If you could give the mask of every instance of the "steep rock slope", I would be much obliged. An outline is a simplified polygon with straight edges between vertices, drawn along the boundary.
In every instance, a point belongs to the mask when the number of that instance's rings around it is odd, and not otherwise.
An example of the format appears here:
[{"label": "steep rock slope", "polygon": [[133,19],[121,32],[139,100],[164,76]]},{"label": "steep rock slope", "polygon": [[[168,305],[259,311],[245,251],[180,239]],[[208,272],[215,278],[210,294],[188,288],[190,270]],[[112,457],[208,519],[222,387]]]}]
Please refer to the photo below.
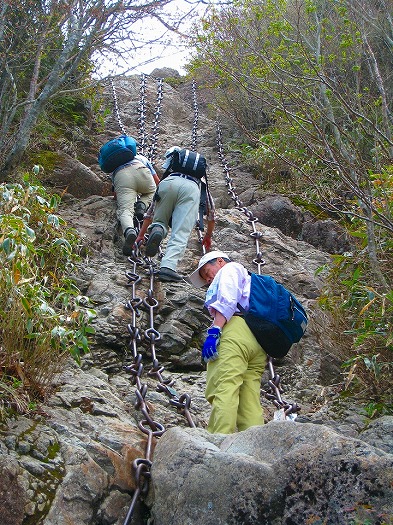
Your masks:
[{"label": "steep rock slope", "polygon": [[[260,206],[264,196],[254,178],[231,157],[233,184],[242,206],[235,205],[217,153],[216,124],[201,111],[196,128],[191,86],[186,84],[176,89],[164,83],[156,159],[157,167],[165,150],[172,145],[191,146],[193,130],[197,132],[197,147],[208,158],[210,187],[217,205],[217,221],[212,248],[226,251],[234,259],[256,272],[257,245],[252,234],[254,228],[260,233],[259,248],[265,263],[262,269],[290,287],[304,303],[310,313],[310,326],[305,337],[276,368],[285,387],[284,400],[302,405],[297,423],[285,422],[278,427],[272,420],[275,406],[262,396],[268,426],[226,438],[210,435],[204,430],[210,409],[203,396],[205,371],[200,361],[200,347],[208,321],[207,313],[202,310],[204,291],[193,289],[187,282],[160,284],[151,272],[160,263],[148,264],[142,256],[130,261],[123,257],[110,181],[97,167],[97,150],[102,143],[121,132],[114,111],[107,117],[105,133],[90,139],[77,162],[70,158],[47,176],[47,183],[65,191],[61,212],[71,226],[77,229],[88,254],[75,277],[82,292],[93,301],[97,314],[92,353],[84,358],[81,369],[71,362],[57,379],[56,391],[43,408],[43,415],[35,420],[20,417],[1,430],[0,467],[8,488],[0,492],[0,523],[58,525],[73,524],[106,525],[123,523],[137,487],[131,464],[146,455],[146,413],[164,430],[158,440],[157,461],[153,460],[151,489],[148,501],[157,525],[225,523],[313,523],[348,523],[365,510],[367,496],[372,506],[368,518],[393,514],[388,502],[391,494],[389,467],[392,461],[391,422],[389,417],[367,429],[366,417],[350,406],[340,405],[335,396],[340,379],[338,361],[329,335],[333,329],[327,316],[318,308],[317,300],[323,285],[323,274],[315,271],[330,261],[330,254],[258,221],[250,221],[249,209]],[[122,122],[130,134],[139,134],[140,78],[130,77],[115,81]],[[197,499],[208,481],[200,474],[204,469],[203,457],[208,457],[212,475],[220,476],[220,490],[214,500]],[[178,271],[187,274],[194,268],[203,252],[195,232]],[[157,95],[155,78],[149,78],[146,93],[146,130],[150,130],[155,117]],[[340,500],[330,491],[323,500],[318,475],[323,470],[331,483],[338,478],[344,495]],[[278,495],[263,512],[266,501],[251,481],[255,468],[269,483],[264,498],[270,490]],[[189,429],[183,408],[173,403],[184,394],[190,398],[189,414],[197,429]],[[355,495],[351,487],[356,478],[361,486],[360,499],[353,502],[353,512],[343,513]],[[226,504],[225,487],[231,495],[236,486],[238,514]],[[298,509],[298,518],[289,517],[290,508],[285,506],[286,499]],[[128,304],[140,298],[142,302],[135,316]],[[380,473],[376,497],[371,486],[377,469]],[[304,461],[314,457],[334,457],[337,449],[336,461]],[[112,108],[111,87],[104,87],[108,107]],[[307,480],[299,487],[302,465],[306,465]],[[336,510],[330,514],[323,505],[331,498]],[[145,518],[135,508],[134,523],[143,523]],[[135,363],[134,349],[142,355],[142,363]],[[242,470],[244,483],[237,483],[238,467]],[[195,464],[195,477],[190,480],[189,473]],[[319,436],[315,446],[311,445],[313,436]],[[251,494],[244,499],[243,489]],[[248,446],[250,435],[253,447]]]}]

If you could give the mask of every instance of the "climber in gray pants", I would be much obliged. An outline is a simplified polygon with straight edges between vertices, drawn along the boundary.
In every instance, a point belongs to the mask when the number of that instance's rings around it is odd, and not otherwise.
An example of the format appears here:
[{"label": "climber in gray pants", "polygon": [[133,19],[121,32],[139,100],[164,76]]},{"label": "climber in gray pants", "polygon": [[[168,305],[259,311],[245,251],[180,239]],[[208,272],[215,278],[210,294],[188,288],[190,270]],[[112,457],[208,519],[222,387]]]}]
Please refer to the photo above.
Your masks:
[{"label": "climber in gray pants", "polygon": [[[169,173],[159,184],[153,202],[144,217],[144,222],[136,240],[137,244],[143,240],[145,231],[150,230],[145,252],[147,256],[153,256],[157,253],[160,243],[167,236],[170,226],[172,231],[166,247],[165,254],[162,259],[158,277],[162,281],[179,281],[183,278],[176,271],[178,262],[183,256],[192,230],[196,224],[201,197],[201,185],[205,184],[202,180],[180,173]],[[207,228],[201,244],[208,250],[211,246],[211,238],[214,227],[214,203],[209,191],[206,191],[206,204]],[[165,162],[162,167],[166,169],[168,164]]]}]

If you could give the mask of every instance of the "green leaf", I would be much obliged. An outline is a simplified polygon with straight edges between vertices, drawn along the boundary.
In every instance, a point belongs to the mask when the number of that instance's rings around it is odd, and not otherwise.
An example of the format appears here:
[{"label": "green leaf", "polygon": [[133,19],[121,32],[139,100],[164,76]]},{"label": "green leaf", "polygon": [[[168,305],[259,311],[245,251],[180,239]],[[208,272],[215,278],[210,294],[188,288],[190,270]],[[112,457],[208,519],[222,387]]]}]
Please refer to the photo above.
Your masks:
[{"label": "green leaf", "polygon": [[5,252],[7,255],[8,253],[9,255],[12,243],[12,242],[10,238],[7,238],[2,242],[1,247]]},{"label": "green leaf", "polygon": [[49,224],[50,224],[56,227],[59,227],[60,221],[59,223],[59,219],[56,215],[50,214],[47,219]]},{"label": "green leaf", "polygon": [[26,225],[25,227],[27,235],[29,235],[27,236],[33,240],[37,237],[36,236],[35,231]]},{"label": "green leaf", "polygon": [[29,316],[32,315],[31,306],[29,302],[26,297],[21,297],[22,306]]}]

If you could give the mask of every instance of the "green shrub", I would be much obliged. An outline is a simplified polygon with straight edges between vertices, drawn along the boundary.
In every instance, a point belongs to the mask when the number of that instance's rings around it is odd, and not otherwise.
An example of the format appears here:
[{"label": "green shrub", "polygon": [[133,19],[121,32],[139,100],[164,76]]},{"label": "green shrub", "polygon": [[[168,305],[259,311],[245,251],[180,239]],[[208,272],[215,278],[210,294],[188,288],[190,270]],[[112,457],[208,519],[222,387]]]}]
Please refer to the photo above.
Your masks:
[{"label": "green shrub", "polygon": [[[357,256],[352,254],[336,256],[330,270],[328,285],[320,300],[321,306],[330,311],[335,321],[337,341],[337,347],[342,358],[345,375],[344,393],[355,396],[363,402],[365,410],[370,418],[386,414],[393,414],[392,394],[393,390],[391,379],[393,368],[393,291],[381,291],[380,286],[370,278],[369,260],[360,252]],[[389,276],[391,264],[387,264],[385,275]],[[392,261],[389,256],[385,262]],[[370,403],[370,399],[379,401]]]},{"label": "green shrub", "polygon": [[44,399],[50,391],[53,376],[60,371],[69,355],[79,362],[82,354],[88,352],[88,336],[95,332],[89,323],[96,313],[88,307],[88,299],[82,296],[69,276],[78,260],[79,241],[77,236],[56,213],[59,202],[58,195],[48,196],[42,186],[27,184],[0,184],[0,400],[0,417],[9,414],[10,410],[25,412],[34,407],[35,401]]}]

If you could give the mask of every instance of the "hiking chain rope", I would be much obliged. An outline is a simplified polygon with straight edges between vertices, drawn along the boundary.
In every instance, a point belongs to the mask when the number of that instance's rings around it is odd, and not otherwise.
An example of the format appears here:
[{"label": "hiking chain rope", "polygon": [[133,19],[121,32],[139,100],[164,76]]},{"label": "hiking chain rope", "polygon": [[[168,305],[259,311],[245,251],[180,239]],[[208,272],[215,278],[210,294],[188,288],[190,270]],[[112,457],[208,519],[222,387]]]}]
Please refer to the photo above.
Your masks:
[{"label": "hiking chain rope", "polygon": [[161,110],[163,95],[163,79],[161,78],[157,79],[157,86],[156,105],[150,138],[151,138],[149,147],[147,147],[146,116],[146,102],[147,74],[141,74],[140,79],[140,89],[139,112],[138,123],[139,121],[139,145],[141,153],[146,156],[153,163],[156,157],[157,149],[158,133],[161,114]]},{"label": "hiking chain rope", "polygon": [[140,91],[139,108],[138,106],[139,114],[138,120],[139,124],[139,144],[140,150],[143,155],[145,154],[146,138],[146,132],[145,127],[146,115],[145,111],[146,111],[145,97],[146,87],[146,75],[141,73],[140,80]]},{"label": "hiking chain rope", "polygon": [[[224,150],[222,140],[222,133],[218,121],[216,126],[217,132],[217,136],[218,156],[221,162],[225,176],[225,181],[228,188],[228,192],[235,204],[236,208],[245,214],[248,222],[252,225],[253,230],[250,236],[255,240],[256,248],[256,258],[252,260],[257,266],[258,270],[258,274],[261,274],[261,269],[266,263],[263,259],[259,241],[263,234],[257,231],[256,226],[258,219],[253,214],[242,202],[236,193],[235,188],[232,184],[233,180],[230,176],[231,169],[229,168],[224,156]],[[270,377],[268,383],[269,390],[262,390],[266,399],[270,400],[279,409],[279,413],[275,415],[275,419],[285,419],[294,420],[300,408],[296,403],[289,403],[283,400],[282,395],[282,389],[280,385],[280,375],[275,372],[273,364],[273,358],[268,355],[268,368]]]},{"label": "hiking chain rope", "polygon": [[197,132],[199,117],[199,112],[197,99],[196,88],[196,84],[194,80],[193,79],[192,86],[192,96],[194,112],[194,118],[192,132],[191,149],[194,151],[198,150],[197,149]]},{"label": "hiking chain rope", "polygon": [[110,80],[114,104],[115,114],[121,131],[123,135],[127,135],[127,133],[123,125],[121,120],[120,115],[117,98],[115,87],[113,81],[112,77]]},{"label": "hiking chain rope", "polygon": [[163,95],[163,79],[159,78],[157,81],[157,93],[156,108],[154,116],[154,121],[152,126],[151,137],[151,143],[149,148],[148,157],[151,162],[154,162],[156,156],[157,150],[158,132],[161,114],[161,107]]},{"label": "hiking chain rope", "polygon": [[[135,250],[128,260],[132,265],[132,270],[126,272],[127,284],[132,290],[132,297],[125,305],[127,309],[131,311],[131,322],[126,326],[130,337],[128,345],[133,355],[133,363],[123,368],[131,374],[131,383],[136,386],[136,398],[135,409],[142,413],[143,419],[138,423],[138,427],[147,437],[145,452],[145,457],[135,459],[132,465],[135,476],[136,487],[129,510],[123,525],[130,525],[138,501],[148,493],[151,467],[152,463],[152,449],[153,439],[161,437],[165,431],[165,427],[151,418],[145,399],[149,387],[141,380],[144,370],[142,353],[138,353],[138,343],[147,342],[153,363],[148,373],[148,377],[156,378],[158,382],[156,390],[165,394],[169,397],[169,404],[175,407],[179,413],[185,416],[190,427],[196,427],[190,412],[191,398],[189,394],[184,393],[179,396],[173,387],[175,381],[171,378],[163,378],[164,367],[160,365],[156,353],[156,343],[160,341],[161,335],[154,325],[154,312],[159,304],[154,295],[154,278],[156,271],[156,265],[149,257],[140,257],[139,250]],[[146,297],[142,299],[136,295],[136,285],[141,282],[141,277],[137,272],[137,264],[147,269],[149,277],[149,286]],[[140,316],[140,307],[148,311],[149,325],[142,337],[136,321]]]},{"label": "hiking chain rope", "polygon": [[[147,384],[142,382],[143,369],[142,354],[138,353],[138,345],[142,342],[148,343],[152,361],[152,366],[148,373],[148,377],[154,377],[158,381],[156,390],[166,394],[169,398],[169,403],[177,409],[187,420],[190,427],[196,427],[190,412],[191,398],[189,394],[184,393],[179,396],[173,387],[175,381],[170,378],[165,379],[163,375],[164,367],[160,365],[156,355],[156,343],[160,341],[161,335],[154,325],[154,312],[159,304],[154,295],[154,277],[157,271],[156,265],[150,257],[142,257],[138,246],[128,259],[132,266],[132,270],[125,273],[128,280],[127,286],[132,288],[132,297],[125,305],[127,309],[131,311],[131,322],[127,326],[127,330],[130,336],[128,347],[132,350],[133,363],[123,368],[131,374],[131,383],[136,386],[136,399],[135,408],[142,413],[143,419],[138,423],[138,427],[147,437],[145,452],[145,457],[134,459],[132,466],[135,476],[136,487],[123,525],[130,525],[137,503],[148,493],[152,460],[152,448],[153,440],[162,436],[165,431],[165,427],[153,420],[150,416],[148,406],[144,400],[148,389]],[[146,146],[145,121],[145,97],[146,79],[142,74],[139,106],[140,112],[140,133],[142,148]],[[156,146],[162,96],[162,82],[159,82],[157,93],[157,106],[153,128],[153,140],[150,150],[151,159],[154,155]],[[137,265],[146,267],[149,277],[149,286],[146,297],[142,299],[136,295],[136,287],[141,281],[141,277],[137,272]],[[149,327],[144,331],[143,338],[137,325],[141,307],[148,311]]]},{"label": "hiking chain rope", "polygon": [[[196,151],[197,149],[197,136],[198,132],[199,112],[197,97],[196,84],[193,79],[192,86],[192,96],[194,113],[194,117],[192,130],[191,145],[191,150]],[[204,227],[203,226],[203,219],[199,216],[196,222],[195,228],[197,235],[198,241],[201,246],[203,254],[207,253],[205,247],[202,243]],[[206,190],[208,190],[208,181],[206,175]]]}]

